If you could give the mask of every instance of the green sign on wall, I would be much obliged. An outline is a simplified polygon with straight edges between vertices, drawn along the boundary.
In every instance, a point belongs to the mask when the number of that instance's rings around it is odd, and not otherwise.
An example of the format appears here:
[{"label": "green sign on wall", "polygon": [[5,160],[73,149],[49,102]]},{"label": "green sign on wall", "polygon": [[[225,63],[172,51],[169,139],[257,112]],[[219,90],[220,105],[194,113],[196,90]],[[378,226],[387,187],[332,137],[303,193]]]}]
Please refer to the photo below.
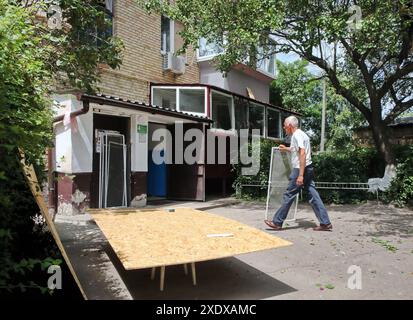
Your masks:
[{"label": "green sign on wall", "polygon": [[147,134],[148,129],[147,125],[145,125],[137,124],[137,133],[142,134]]}]

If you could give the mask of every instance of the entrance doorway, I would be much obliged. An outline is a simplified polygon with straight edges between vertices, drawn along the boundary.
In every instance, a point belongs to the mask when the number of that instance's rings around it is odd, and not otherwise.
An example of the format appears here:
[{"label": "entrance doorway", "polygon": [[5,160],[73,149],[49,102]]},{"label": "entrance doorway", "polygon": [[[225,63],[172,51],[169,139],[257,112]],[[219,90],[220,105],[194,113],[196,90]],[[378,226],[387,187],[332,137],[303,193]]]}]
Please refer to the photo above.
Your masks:
[{"label": "entrance doorway", "polygon": [[160,163],[155,159],[165,158],[166,146],[164,141],[160,141],[162,142],[152,140],[153,132],[160,129],[166,129],[166,125],[155,123],[149,122],[148,138],[148,163],[147,186],[147,192],[148,200],[155,200],[161,198],[165,198],[167,195],[167,166],[165,162]]},{"label": "entrance doorway", "polygon": [[116,207],[123,207],[127,206],[127,185],[126,181],[127,169],[126,161],[127,149],[125,142],[125,136],[116,131],[97,130],[97,144],[96,148],[99,153],[99,199],[98,208]]},{"label": "entrance doorway", "polygon": [[99,208],[114,207],[127,207],[130,201],[130,137],[130,118],[107,115],[95,114],[93,116],[94,138],[93,167],[91,193],[91,207]]}]

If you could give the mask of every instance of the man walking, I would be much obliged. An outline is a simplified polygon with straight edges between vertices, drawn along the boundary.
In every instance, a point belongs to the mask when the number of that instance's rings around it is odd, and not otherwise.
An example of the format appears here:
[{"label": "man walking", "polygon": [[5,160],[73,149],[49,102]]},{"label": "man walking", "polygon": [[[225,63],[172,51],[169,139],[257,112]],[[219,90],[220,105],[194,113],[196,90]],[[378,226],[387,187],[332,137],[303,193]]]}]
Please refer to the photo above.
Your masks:
[{"label": "man walking", "polygon": [[284,129],[288,135],[292,135],[290,148],[283,145],[278,146],[281,152],[291,152],[292,171],[289,179],[289,183],[286,191],[283,196],[283,202],[281,206],[275,214],[272,221],[268,220],[263,220],[267,225],[273,229],[281,231],[283,223],[287,216],[289,210],[298,192],[303,188],[309,189],[310,197],[309,202],[314,211],[316,216],[320,223],[320,225],[314,228],[315,231],[332,231],[332,226],[327,211],[315,187],[314,179],[314,170],[312,165],[310,139],[302,130],[298,128],[298,118],[291,116],[284,120]]}]

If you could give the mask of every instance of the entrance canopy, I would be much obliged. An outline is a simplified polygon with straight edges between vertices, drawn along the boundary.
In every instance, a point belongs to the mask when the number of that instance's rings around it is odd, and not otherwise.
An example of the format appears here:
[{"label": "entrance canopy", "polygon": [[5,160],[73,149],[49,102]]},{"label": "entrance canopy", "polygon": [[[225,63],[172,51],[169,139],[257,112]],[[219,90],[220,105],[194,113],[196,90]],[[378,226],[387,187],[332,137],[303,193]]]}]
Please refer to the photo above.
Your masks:
[{"label": "entrance canopy", "polygon": [[90,95],[84,94],[80,97],[82,101],[87,101],[90,103],[94,103],[102,105],[106,105],[111,106],[143,112],[155,115],[170,117],[173,119],[177,119],[188,120],[192,122],[210,123],[213,121],[205,117],[196,115],[163,107],[151,105],[141,102],[126,100],[117,97],[99,94],[95,95]]}]

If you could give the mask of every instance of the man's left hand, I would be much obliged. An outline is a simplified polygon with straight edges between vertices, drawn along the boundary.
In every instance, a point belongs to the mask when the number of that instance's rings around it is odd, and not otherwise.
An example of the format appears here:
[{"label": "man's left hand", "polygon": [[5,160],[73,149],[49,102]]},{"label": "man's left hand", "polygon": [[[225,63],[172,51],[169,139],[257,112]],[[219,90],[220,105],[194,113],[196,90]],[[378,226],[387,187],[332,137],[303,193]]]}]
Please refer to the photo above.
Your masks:
[{"label": "man's left hand", "polygon": [[296,179],[296,184],[299,185],[303,185],[303,176],[298,176],[297,181]]}]

